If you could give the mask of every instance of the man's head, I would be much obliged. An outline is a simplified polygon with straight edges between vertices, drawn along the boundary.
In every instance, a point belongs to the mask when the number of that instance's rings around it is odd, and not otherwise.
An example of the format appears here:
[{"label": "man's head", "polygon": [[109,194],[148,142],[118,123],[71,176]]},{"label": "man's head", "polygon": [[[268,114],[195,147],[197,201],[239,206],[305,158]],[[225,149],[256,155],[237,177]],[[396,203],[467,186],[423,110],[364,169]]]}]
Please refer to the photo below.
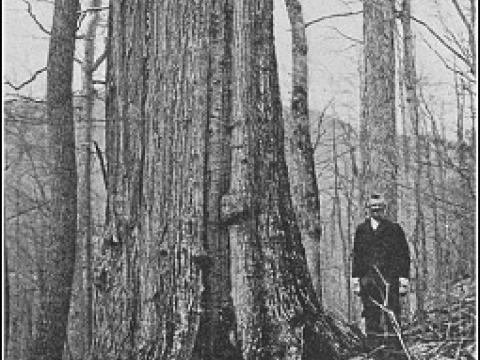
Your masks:
[{"label": "man's head", "polygon": [[382,195],[377,193],[373,193],[370,197],[367,204],[367,209],[368,207],[370,217],[375,218],[373,219],[378,220],[384,217],[385,211],[386,206],[385,201]]}]

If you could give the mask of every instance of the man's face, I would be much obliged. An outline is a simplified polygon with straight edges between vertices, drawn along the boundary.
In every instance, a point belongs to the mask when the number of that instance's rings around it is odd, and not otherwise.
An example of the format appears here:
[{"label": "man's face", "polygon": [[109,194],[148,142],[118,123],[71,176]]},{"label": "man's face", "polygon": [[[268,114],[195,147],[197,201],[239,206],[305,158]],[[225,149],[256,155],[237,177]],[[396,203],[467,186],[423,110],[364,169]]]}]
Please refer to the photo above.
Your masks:
[{"label": "man's face", "polygon": [[378,220],[382,219],[384,216],[384,212],[385,208],[381,206],[377,206],[373,207],[370,207],[370,215],[373,219]]}]

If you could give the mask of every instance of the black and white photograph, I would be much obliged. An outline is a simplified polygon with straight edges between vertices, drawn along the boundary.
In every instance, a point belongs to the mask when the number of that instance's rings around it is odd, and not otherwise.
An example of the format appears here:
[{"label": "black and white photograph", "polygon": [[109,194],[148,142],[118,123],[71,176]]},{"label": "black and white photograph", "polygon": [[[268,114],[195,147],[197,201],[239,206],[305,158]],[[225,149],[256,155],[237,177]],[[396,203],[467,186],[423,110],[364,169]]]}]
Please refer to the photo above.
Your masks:
[{"label": "black and white photograph", "polygon": [[478,360],[478,263],[477,162],[478,0],[2,0],[2,208],[2,360]]}]

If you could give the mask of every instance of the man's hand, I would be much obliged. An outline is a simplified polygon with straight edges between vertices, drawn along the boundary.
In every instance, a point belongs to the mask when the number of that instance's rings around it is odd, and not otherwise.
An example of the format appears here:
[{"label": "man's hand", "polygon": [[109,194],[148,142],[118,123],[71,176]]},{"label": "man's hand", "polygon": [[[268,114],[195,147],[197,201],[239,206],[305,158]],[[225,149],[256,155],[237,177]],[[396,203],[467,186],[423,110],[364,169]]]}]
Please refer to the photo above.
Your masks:
[{"label": "man's hand", "polygon": [[399,277],[399,294],[402,295],[402,296],[407,294],[409,289],[409,280],[410,279],[401,277],[400,279]]},{"label": "man's hand", "polygon": [[360,291],[360,283],[359,278],[352,278],[352,279],[351,283],[353,292],[355,295],[359,295]]}]

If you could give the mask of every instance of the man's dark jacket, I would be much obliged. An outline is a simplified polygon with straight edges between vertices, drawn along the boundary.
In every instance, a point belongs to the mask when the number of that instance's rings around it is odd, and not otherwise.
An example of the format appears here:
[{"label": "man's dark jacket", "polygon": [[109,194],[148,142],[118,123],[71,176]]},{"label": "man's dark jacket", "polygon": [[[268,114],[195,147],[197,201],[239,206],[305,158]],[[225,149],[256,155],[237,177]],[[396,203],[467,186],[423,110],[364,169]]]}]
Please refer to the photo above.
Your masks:
[{"label": "man's dark jacket", "polygon": [[410,260],[409,250],[405,235],[400,225],[385,219],[380,220],[379,224],[376,230],[372,229],[370,219],[366,219],[366,221],[360,224],[356,230],[354,242],[352,272],[352,277],[363,278],[367,273],[371,273],[374,265],[378,267],[384,277],[392,279],[402,277],[409,278]]}]

